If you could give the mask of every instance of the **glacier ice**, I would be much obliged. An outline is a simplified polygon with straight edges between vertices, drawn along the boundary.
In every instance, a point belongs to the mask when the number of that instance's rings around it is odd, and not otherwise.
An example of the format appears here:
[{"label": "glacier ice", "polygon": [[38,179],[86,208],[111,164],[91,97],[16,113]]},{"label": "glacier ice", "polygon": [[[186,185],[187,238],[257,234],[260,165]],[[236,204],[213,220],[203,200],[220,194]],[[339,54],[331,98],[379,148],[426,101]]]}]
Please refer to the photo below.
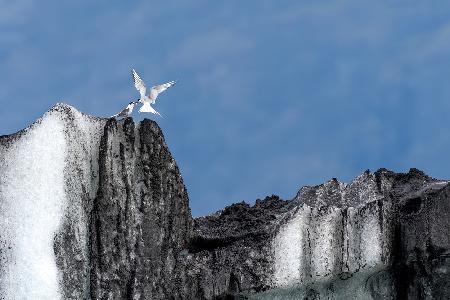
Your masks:
[{"label": "glacier ice", "polygon": [[2,176],[0,187],[0,194],[1,202],[0,217],[3,223],[0,227],[0,233],[2,249],[2,269],[0,283],[4,299],[59,299],[58,277],[53,249],[53,239],[60,225],[65,204],[64,167],[67,146],[64,134],[64,125],[59,117],[54,114],[48,114],[41,120],[23,133],[11,148],[2,149],[0,168]]},{"label": "glacier ice", "polygon": [[[286,223],[281,226],[272,243],[274,258],[273,286],[274,291],[262,294],[255,298],[294,299],[308,296],[308,291],[315,291],[320,296],[325,298],[349,292],[354,283],[354,292],[359,294],[360,298],[370,297],[367,290],[358,285],[373,275],[387,269],[389,265],[389,244],[391,240],[392,230],[390,219],[391,206],[388,201],[383,201],[375,186],[369,182],[371,174],[363,174],[347,185],[338,182],[333,180],[325,184],[315,192],[316,206],[311,207],[305,202]],[[358,199],[362,204],[348,207],[344,204],[353,203],[346,198],[350,196]],[[303,197],[308,191],[304,189],[296,201],[303,202]],[[340,279],[346,280],[345,287],[339,293]],[[365,181],[366,190],[359,190],[357,186]],[[334,292],[326,292],[331,286]],[[328,200],[334,198],[333,203]]]},{"label": "glacier ice", "polygon": [[[61,299],[65,291],[61,290],[59,282],[64,275],[57,270],[56,264],[58,257],[54,245],[65,223],[70,222],[76,233],[77,244],[81,245],[78,254],[85,258],[87,269],[87,215],[83,208],[90,202],[78,203],[84,199],[93,199],[96,190],[95,179],[97,170],[98,144],[102,131],[104,120],[83,115],[73,108],[59,103],[28,128],[14,135],[1,137],[0,142],[0,256],[0,295],[2,299]],[[66,213],[70,208],[70,214]]]}]

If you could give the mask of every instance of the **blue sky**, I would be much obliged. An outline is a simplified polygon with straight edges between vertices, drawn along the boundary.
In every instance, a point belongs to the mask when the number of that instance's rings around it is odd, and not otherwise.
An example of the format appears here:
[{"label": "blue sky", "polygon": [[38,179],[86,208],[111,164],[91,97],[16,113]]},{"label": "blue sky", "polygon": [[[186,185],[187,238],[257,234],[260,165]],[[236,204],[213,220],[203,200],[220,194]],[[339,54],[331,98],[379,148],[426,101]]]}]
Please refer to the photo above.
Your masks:
[{"label": "blue sky", "polygon": [[110,116],[138,95],[131,82],[130,67],[136,68],[148,85],[179,78],[180,83],[161,97],[156,107],[166,118],[156,119],[164,131],[167,142],[181,169],[189,193],[194,216],[208,214],[231,203],[244,200],[248,202],[276,193],[286,199],[292,198],[301,186],[321,183],[333,177],[348,181],[367,169],[376,170],[382,166],[402,173],[415,166],[438,178],[450,178],[450,3],[442,1],[319,1],[132,1],[62,1],[0,0],[0,134],[8,134],[27,126],[57,102],[64,101],[84,112],[99,116]]}]

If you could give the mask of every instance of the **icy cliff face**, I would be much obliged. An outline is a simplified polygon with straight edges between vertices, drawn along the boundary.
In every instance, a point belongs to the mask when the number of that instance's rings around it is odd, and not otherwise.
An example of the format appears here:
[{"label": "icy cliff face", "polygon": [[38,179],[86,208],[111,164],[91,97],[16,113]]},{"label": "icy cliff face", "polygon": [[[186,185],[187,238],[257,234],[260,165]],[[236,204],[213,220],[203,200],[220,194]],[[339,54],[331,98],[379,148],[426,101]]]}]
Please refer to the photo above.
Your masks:
[{"label": "icy cliff face", "polygon": [[333,179],[321,185],[302,188],[294,199],[286,201],[274,196],[258,201],[252,206],[245,203],[234,204],[213,215],[192,219],[186,189],[177,166],[156,123],[147,119],[136,125],[130,118],[120,121],[96,118],[82,114],[70,106],[58,104],[28,128],[14,135],[0,137],[0,299],[316,299],[450,299],[450,186],[448,182],[434,179],[415,169],[406,174],[398,174],[382,169],[374,173],[365,172],[347,184]]},{"label": "icy cliff face", "polygon": [[[274,239],[273,246],[275,257],[274,285],[281,288],[296,289],[298,294],[304,297],[313,294],[327,298],[357,298],[364,299],[377,298],[373,291],[367,287],[367,283],[373,281],[372,277],[387,270],[391,264],[393,227],[392,222],[393,213],[392,202],[386,200],[383,195],[383,191],[377,187],[375,174],[365,173],[348,185],[343,184],[333,180],[315,188],[305,188],[300,192],[295,201],[300,204],[290,220],[280,228]],[[375,293],[381,293],[388,298],[393,292],[393,281],[386,280],[382,282],[382,290],[378,289]]]},{"label": "icy cliff face", "polygon": [[[89,207],[95,195],[97,187],[97,167],[99,143],[105,121],[100,119],[84,115],[67,105],[58,104],[31,126],[14,135],[0,137],[0,224],[0,248],[1,252],[0,293],[3,299],[59,299],[71,294],[73,289],[81,290],[89,288],[86,280],[89,268],[88,233]],[[71,273],[73,265],[77,265],[77,273]],[[63,282],[70,283],[61,288]]]}]

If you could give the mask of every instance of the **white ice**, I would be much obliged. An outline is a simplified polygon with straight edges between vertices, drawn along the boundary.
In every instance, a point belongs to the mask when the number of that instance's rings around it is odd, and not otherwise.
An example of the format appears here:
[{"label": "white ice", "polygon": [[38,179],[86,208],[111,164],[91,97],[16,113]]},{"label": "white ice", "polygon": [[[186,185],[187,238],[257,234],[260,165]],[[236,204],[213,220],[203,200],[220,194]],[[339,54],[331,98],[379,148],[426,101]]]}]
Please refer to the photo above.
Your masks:
[{"label": "white ice", "polygon": [[64,165],[66,154],[66,142],[64,134],[64,124],[56,114],[48,114],[38,123],[28,130],[9,148],[4,150],[0,159],[1,180],[0,189],[0,223],[0,237],[2,252],[2,258],[0,281],[2,299],[60,299],[58,280],[58,275],[53,248],[53,239],[61,223],[65,200],[64,177]]},{"label": "white ice", "polygon": [[304,253],[305,243],[307,243],[307,229],[311,212],[311,210],[308,206],[304,205],[288,223],[280,229],[280,232],[274,240],[275,271],[274,275],[274,279],[276,286],[287,286],[301,283],[304,278],[302,271],[304,268],[304,260],[301,259],[307,253]]},{"label": "white ice", "polygon": [[[310,284],[329,281],[341,273],[354,273],[369,269],[379,270],[385,267],[383,248],[389,241],[390,228],[385,224],[387,221],[385,208],[380,212],[380,206],[374,201],[368,203],[364,197],[360,206],[347,208],[323,207],[319,210],[315,208],[311,208],[305,204],[292,216],[288,222],[282,226],[272,242],[274,257],[273,287],[290,288],[298,288]],[[368,193],[362,196],[378,201],[378,197]],[[382,213],[384,217],[380,219]]]},{"label": "white ice", "polygon": [[75,253],[79,262],[84,264],[84,273],[79,276],[88,276],[88,234],[89,218],[85,209],[95,196],[98,184],[98,152],[100,140],[106,120],[84,115],[66,104],[58,104],[10,143],[6,142],[4,137],[0,145],[0,299],[62,299],[62,273],[57,268],[53,245],[56,236],[60,236],[63,224],[69,225],[75,234],[75,241],[70,252]]}]

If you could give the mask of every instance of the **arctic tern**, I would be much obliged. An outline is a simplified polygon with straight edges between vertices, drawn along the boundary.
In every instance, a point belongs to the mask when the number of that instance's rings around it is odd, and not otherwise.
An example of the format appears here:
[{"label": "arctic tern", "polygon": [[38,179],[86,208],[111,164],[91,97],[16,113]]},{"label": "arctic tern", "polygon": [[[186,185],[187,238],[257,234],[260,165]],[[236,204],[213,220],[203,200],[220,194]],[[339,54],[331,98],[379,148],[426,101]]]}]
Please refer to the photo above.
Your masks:
[{"label": "arctic tern", "polygon": [[139,112],[149,112],[158,115],[162,117],[159,112],[156,111],[150,104],[154,104],[159,94],[165,91],[176,84],[176,81],[171,81],[163,84],[152,86],[147,96],[147,89],[143,81],[134,69],[132,69],[132,73],[135,87],[139,91],[140,95],[140,99],[137,101],[143,104],[139,110]]}]

